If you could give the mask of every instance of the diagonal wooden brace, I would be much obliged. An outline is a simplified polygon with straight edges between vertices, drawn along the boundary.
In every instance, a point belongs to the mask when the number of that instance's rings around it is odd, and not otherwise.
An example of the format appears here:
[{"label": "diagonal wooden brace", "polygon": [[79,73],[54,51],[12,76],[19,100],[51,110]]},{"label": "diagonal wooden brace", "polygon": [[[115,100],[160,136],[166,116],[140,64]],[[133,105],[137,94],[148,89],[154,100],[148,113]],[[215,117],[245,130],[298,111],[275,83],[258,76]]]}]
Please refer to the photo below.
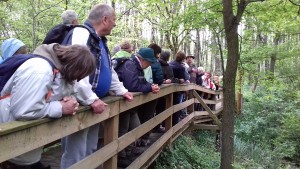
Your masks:
[{"label": "diagonal wooden brace", "polygon": [[200,103],[203,107],[208,113],[211,118],[213,119],[220,129],[221,131],[222,125],[222,124],[220,120],[218,118],[211,110],[204,102],[197,92],[194,90],[193,89],[193,94],[195,97]]}]

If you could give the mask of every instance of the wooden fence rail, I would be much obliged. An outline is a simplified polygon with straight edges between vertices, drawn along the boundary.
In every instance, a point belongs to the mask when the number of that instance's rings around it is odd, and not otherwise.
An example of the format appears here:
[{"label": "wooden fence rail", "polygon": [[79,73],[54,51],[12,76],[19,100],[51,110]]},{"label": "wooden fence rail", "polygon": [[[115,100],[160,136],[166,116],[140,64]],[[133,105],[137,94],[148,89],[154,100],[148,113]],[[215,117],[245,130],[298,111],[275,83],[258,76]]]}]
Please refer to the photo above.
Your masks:
[{"label": "wooden fence rail", "polygon": [[[119,152],[159,124],[164,121],[165,123],[166,132],[142,154],[128,167],[133,169],[140,168],[145,168],[152,163],[154,159],[158,156],[163,147],[167,145],[177,138],[184,130],[193,125],[195,129],[199,128],[194,124],[210,121],[217,120],[217,124],[221,126],[219,119],[216,119],[221,113],[223,109],[221,96],[218,100],[216,95],[222,95],[222,92],[209,90],[193,84],[180,85],[176,84],[162,85],[159,94],[151,94],[134,93],[134,101],[130,102],[125,101],[122,97],[110,96],[103,99],[108,105],[103,114],[96,114],[92,113],[90,107],[86,106],[80,107],[79,112],[74,116],[68,116],[58,119],[41,119],[29,121],[16,121],[0,124],[0,162],[4,161],[53,142],[71,134],[96,124],[102,122],[104,126],[104,146],[91,155],[72,166],[70,168],[74,169],[91,168],[96,168],[103,163],[105,169],[117,169],[117,153]],[[121,137],[118,137],[119,114],[125,111],[161,97],[167,97],[166,110]],[[184,108],[189,109],[189,115],[177,124],[172,127],[172,114]],[[176,105],[172,105],[173,99],[173,93],[179,91],[185,91],[190,93],[188,99],[182,103]],[[194,111],[194,103],[213,104],[213,110],[210,110],[205,104],[204,106],[207,111]],[[194,97],[196,90],[213,96],[214,100],[205,100],[198,97]]]}]

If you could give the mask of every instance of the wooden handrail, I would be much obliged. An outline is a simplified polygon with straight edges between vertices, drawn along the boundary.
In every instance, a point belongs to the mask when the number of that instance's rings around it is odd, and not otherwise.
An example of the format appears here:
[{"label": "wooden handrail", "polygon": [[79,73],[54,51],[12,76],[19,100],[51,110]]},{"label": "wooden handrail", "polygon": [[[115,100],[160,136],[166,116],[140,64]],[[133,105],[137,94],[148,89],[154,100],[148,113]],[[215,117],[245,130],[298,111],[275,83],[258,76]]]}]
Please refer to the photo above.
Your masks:
[{"label": "wooden handrail", "polygon": [[[129,168],[141,167],[147,165],[147,161],[164,145],[169,143],[188,127],[196,120],[200,117],[209,116],[211,112],[217,117],[223,109],[220,107],[215,111],[208,112],[206,111],[196,111],[192,112],[184,119],[172,127],[172,114],[175,112],[199,102],[195,98],[191,98],[182,103],[172,106],[172,93],[180,91],[190,91],[195,90],[214,95],[218,95],[222,92],[209,90],[194,84],[186,84],[184,85],[172,84],[162,86],[160,92],[157,94],[148,93],[150,94],[134,93],[134,102],[126,102],[122,97],[110,96],[103,99],[108,105],[102,114],[93,114],[89,106],[84,106],[80,107],[79,112],[74,116],[68,116],[58,119],[42,119],[22,122],[18,121],[11,122],[0,124],[0,162],[4,161],[50,143],[61,138],[91,126],[100,122],[104,122],[105,127],[104,136],[104,146],[94,153],[71,167],[72,168],[87,168],[84,166],[89,166],[89,168],[95,168],[104,162],[105,168],[116,168],[117,153],[149,131],[161,122],[165,121],[167,132],[155,143],[158,147],[152,146],[144,153],[140,156],[138,160],[132,163]],[[121,137],[117,137],[118,129],[119,114],[125,111],[160,97],[168,97],[167,109],[150,120],[131,131]],[[219,100],[203,100],[207,104],[218,104],[223,101],[221,97]]]}]

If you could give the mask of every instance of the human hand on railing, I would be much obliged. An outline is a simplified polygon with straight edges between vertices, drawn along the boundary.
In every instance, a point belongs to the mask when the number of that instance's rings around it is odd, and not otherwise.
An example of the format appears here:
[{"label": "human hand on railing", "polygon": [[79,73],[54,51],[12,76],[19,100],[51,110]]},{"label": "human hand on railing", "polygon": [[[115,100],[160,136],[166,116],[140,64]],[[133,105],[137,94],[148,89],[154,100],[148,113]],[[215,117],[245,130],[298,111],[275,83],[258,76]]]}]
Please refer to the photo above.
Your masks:
[{"label": "human hand on railing", "polygon": [[108,105],[102,101],[103,100],[97,99],[89,106],[91,106],[94,112],[94,113],[98,114],[102,113],[105,109],[105,105],[106,106]]},{"label": "human hand on railing", "polygon": [[75,115],[77,110],[78,110],[79,104],[76,99],[70,96],[66,96],[68,97],[64,97],[62,101],[60,101],[60,102],[62,106],[62,113],[65,115]]},{"label": "human hand on railing", "polygon": [[160,89],[158,85],[157,84],[153,84],[151,85],[152,89],[152,93],[156,94],[157,93],[158,93]]},{"label": "human hand on railing", "polygon": [[170,84],[171,83],[171,79],[166,79],[166,81],[165,79],[163,83],[166,84]]},{"label": "human hand on railing", "polygon": [[184,83],[186,81],[183,79],[179,79],[180,83]]},{"label": "human hand on railing", "polygon": [[125,92],[127,93],[123,94],[123,97],[127,99],[126,100],[130,102],[133,101],[133,94],[130,92]]}]

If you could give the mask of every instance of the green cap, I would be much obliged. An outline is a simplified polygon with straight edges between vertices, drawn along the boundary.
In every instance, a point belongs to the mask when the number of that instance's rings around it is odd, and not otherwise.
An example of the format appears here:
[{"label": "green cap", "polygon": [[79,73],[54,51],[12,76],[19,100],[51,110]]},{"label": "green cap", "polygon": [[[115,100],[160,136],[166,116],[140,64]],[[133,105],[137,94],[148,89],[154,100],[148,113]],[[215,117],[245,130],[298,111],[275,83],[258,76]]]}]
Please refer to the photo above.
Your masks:
[{"label": "green cap", "polygon": [[154,53],[153,49],[149,48],[140,48],[138,52],[137,51],[137,55],[150,62],[153,63],[157,61],[154,55]]}]

